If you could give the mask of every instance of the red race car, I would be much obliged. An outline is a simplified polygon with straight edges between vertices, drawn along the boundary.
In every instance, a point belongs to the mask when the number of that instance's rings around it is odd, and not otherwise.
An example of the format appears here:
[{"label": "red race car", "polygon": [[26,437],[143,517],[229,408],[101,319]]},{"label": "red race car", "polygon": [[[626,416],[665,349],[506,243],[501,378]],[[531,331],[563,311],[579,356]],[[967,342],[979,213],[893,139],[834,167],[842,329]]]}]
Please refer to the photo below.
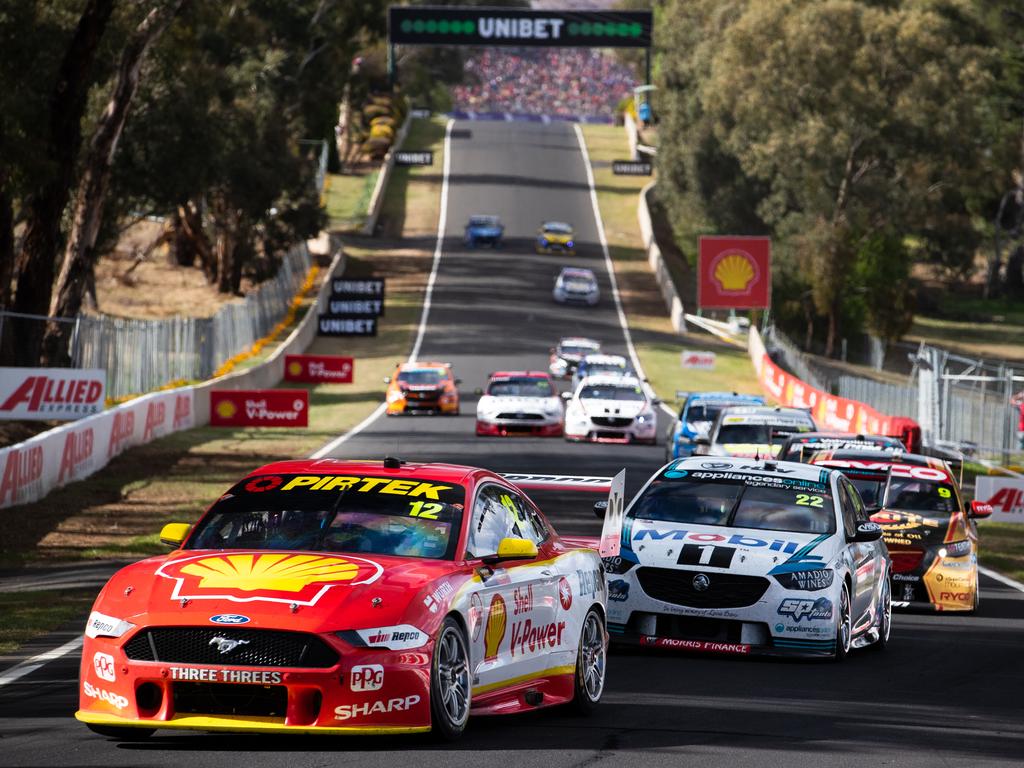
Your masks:
[{"label": "red race car", "polygon": [[596,540],[564,541],[521,489],[573,487],[606,492],[611,486],[607,478],[568,478],[522,475],[504,477],[482,469],[442,464],[409,464],[390,458],[380,462],[313,460],[274,463],[251,473],[216,501],[194,526],[170,523],[160,535],[175,551],[130,565],[115,574],[99,594],[87,623],[80,672],[80,708],[75,716],[96,733],[122,740],[140,739],[161,728],[235,732],[402,733],[432,730],[447,740],[460,736],[470,714],[505,714],[570,702],[585,713],[597,706],[603,691],[607,642],[605,618],[606,586]]}]

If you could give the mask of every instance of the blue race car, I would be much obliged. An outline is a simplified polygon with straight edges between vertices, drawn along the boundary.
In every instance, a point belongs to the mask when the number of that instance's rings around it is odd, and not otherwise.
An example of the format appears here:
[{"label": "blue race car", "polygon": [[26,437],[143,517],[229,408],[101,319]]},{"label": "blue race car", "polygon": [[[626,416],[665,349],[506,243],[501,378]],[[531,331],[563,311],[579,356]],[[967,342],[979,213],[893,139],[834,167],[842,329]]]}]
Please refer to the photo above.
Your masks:
[{"label": "blue race car", "polygon": [[500,247],[504,230],[499,218],[493,215],[472,215],[465,228],[464,242],[467,247],[474,248],[478,245],[490,245],[495,248]]},{"label": "blue race car", "polygon": [[764,396],[741,394],[733,392],[676,392],[676,398],[684,400],[679,413],[670,426],[666,438],[665,462],[692,455],[697,437],[706,437],[710,427],[722,409],[729,406],[746,405],[765,405]]}]

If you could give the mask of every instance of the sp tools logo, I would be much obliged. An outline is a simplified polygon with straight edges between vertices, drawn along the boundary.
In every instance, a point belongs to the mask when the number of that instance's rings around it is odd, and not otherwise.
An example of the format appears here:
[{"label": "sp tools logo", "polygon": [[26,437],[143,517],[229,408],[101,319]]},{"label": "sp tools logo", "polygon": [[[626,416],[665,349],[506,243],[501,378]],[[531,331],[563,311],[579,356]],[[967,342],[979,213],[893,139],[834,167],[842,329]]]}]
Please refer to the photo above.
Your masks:
[{"label": "sp tools logo", "polygon": [[368,584],[377,580],[383,571],[379,564],[362,558],[305,554],[259,553],[234,553],[215,555],[203,555],[173,560],[161,566],[155,573],[176,582],[170,599],[214,599],[241,602],[274,602],[312,606],[332,587],[343,585],[350,586]]},{"label": "sp tools logo", "polygon": [[791,617],[794,621],[799,622],[805,618],[809,621],[822,620],[828,620],[832,618],[833,612],[832,602],[826,598],[822,597],[815,599],[800,599],[792,598],[783,600],[778,609],[780,615]]}]

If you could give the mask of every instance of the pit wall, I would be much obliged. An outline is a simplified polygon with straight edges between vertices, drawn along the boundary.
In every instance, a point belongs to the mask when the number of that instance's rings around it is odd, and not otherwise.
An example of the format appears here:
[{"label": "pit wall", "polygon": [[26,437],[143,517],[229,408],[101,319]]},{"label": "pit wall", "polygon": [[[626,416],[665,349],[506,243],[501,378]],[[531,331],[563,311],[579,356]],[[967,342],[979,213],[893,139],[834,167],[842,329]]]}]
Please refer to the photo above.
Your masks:
[{"label": "pit wall", "polygon": [[[763,390],[781,405],[809,409],[819,429],[826,431],[835,431],[862,434],[875,434],[895,436],[914,442],[913,434],[920,435],[917,421],[904,417],[890,416],[879,412],[865,403],[829,394],[810,385],[785,371],[773,362],[768,355],[760,335],[755,327],[751,327],[748,339],[748,352]],[[907,445],[913,451],[917,446]]]},{"label": "pit wall", "polygon": [[39,500],[55,489],[90,476],[126,450],[172,433],[209,424],[209,394],[212,389],[262,389],[275,387],[284,377],[285,355],[304,352],[314,340],[317,330],[317,315],[326,308],[331,289],[331,278],[344,270],[344,254],[339,250],[332,261],[315,301],[295,330],[265,361],[248,369],[228,374],[202,383],[151,393],[77,421],[67,423],[37,435],[23,442],[0,450],[0,509]]}]

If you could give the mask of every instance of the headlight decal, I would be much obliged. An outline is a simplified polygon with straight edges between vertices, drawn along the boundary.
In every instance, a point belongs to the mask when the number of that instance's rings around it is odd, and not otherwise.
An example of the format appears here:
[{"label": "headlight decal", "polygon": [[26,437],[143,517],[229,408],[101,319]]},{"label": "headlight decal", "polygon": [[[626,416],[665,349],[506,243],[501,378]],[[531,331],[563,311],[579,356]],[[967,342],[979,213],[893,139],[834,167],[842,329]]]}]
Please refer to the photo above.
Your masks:
[{"label": "headlight decal", "polygon": [[785,588],[791,590],[814,591],[826,589],[832,586],[835,574],[832,569],[822,568],[812,570],[794,571],[776,574],[774,578]]}]

